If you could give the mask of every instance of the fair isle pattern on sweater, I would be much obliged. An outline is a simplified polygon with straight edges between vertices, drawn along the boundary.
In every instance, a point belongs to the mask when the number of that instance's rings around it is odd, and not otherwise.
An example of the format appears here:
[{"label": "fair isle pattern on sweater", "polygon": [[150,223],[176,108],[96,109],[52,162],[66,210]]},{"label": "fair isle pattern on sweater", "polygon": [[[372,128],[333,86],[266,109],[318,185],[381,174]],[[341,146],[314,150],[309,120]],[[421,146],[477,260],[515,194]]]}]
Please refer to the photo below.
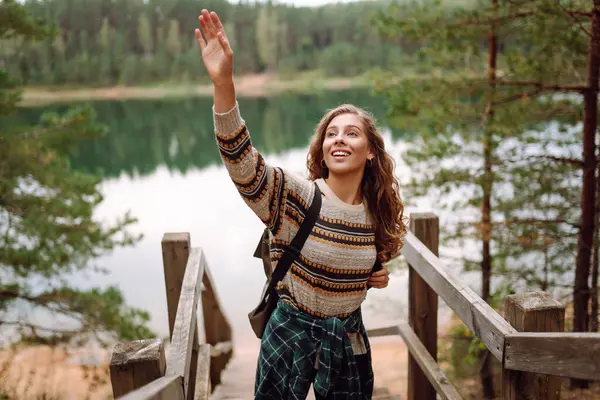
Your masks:
[{"label": "fair isle pattern on sweater", "polygon": [[[349,205],[336,197],[324,180],[320,179],[316,182],[323,194],[323,202],[319,217],[301,252],[301,256],[293,263],[285,277],[277,286],[278,295],[286,304],[320,318],[336,317],[345,318],[358,309],[366,296],[368,279],[375,261],[376,254],[374,230],[365,204]],[[238,103],[229,112],[220,114],[213,111],[216,138],[222,160],[233,182],[244,201],[269,229],[271,233],[270,255],[274,268],[282,254],[282,249],[291,242],[307,212],[314,188],[310,181],[290,171],[269,165],[252,145],[249,132],[240,114]]]}]

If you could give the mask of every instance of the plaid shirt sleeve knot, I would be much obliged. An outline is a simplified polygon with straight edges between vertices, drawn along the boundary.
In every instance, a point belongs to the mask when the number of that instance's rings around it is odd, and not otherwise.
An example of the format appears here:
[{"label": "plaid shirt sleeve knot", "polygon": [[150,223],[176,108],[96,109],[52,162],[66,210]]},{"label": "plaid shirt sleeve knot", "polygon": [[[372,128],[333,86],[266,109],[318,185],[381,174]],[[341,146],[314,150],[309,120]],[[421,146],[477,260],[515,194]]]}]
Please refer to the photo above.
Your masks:
[{"label": "plaid shirt sleeve knot", "polygon": [[[355,400],[370,399],[373,391],[373,375],[370,366],[370,348],[359,309],[343,320],[336,318],[321,319],[313,317],[280,301],[269,320],[261,344],[255,386],[255,399],[306,399],[312,381],[316,393],[328,399],[342,399]],[[368,372],[360,374],[356,362],[352,346],[348,335],[358,333],[365,343],[369,365]],[[318,353],[318,362],[315,368]]]}]

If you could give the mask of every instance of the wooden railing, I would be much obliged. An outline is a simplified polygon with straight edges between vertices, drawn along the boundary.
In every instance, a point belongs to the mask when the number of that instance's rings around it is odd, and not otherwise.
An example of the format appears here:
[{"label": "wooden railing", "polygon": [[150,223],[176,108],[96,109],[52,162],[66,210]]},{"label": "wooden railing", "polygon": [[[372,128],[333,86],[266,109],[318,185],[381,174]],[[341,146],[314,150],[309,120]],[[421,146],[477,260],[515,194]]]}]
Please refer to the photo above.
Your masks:
[{"label": "wooden railing", "polygon": [[[369,336],[401,335],[409,350],[408,377],[408,399],[434,400],[438,394],[443,399],[462,399],[437,363],[437,326],[438,296],[442,299],[483,343],[494,357],[501,362],[503,379],[502,391],[504,399],[559,399],[562,377],[600,380],[600,333],[564,333],[564,306],[544,292],[507,296],[505,300],[505,317],[501,316],[472,290],[453,276],[438,257],[439,224],[437,216],[430,213],[411,214],[410,231],[407,235],[402,252],[409,265],[409,322],[385,328],[369,330]],[[189,233],[166,233],[162,241],[163,260],[170,330],[170,344],[168,358],[161,338],[119,343],[114,347],[110,368],[111,381],[114,397],[126,400],[164,399],[208,399],[212,389],[220,380],[220,375],[233,353],[231,328],[220,307],[204,255],[199,248],[190,248]],[[204,344],[199,342],[196,312],[200,295],[202,299],[202,311],[205,336]]]},{"label": "wooden railing", "polygon": [[[216,293],[204,255],[200,248],[190,248],[190,233],[165,233],[162,242],[162,249],[170,334],[170,344],[168,357],[166,357],[162,339],[150,339],[119,343],[114,347],[110,365],[110,375],[114,397],[126,400],[166,399],[185,400],[208,399],[213,387],[220,382],[220,375],[233,353],[231,327],[220,308]],[[198,333],[197,308],[201,296],[205,343],[200,343]]]},{"label": "wooden railing", "polygon": [[409,314],[408,323],[368,331],[370,336],[401,335],[409,350],[408,377],[408,399],[434,400],[438,394],[442,399],[462,399],[458,392],[449,381],[437,363],[437,325],[438,295],[448,305],[501,363],[503,380],[502,395],[505,400],[524,399],[560,399],[561,376],[600,381],[600,333],[564,333],[564,306],[545,292],[539,292],[507,296],[505,300],[505,318],[499,314],[485,302],[471,289],[452,276],[437,255],[438,251],[439,224],[437,216],[431,213],[411,214],[410,231],[406,238],[402,252],[409,265]]}]

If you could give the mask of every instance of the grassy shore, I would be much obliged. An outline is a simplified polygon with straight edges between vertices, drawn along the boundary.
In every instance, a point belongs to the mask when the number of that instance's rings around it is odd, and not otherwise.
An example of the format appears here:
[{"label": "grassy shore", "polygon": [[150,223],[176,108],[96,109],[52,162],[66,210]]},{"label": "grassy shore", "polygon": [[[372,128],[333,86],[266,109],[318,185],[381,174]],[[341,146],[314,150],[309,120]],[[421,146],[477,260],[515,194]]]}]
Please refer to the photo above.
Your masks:
[{"label": "grassy shore", "polygon": [[[66,87],[43,87],[29,86],[25,88],[21,102],[21,106],[37,106],[52,103],[93,100],[155,99],[160,98],[199,96],[207,96],[212,95],[212,88],[210,84],[169,83],[146,86],[119,86],[95,88],[84,87],[80,88]],[[275,75],[263,74],[255,74],[236,77],[236,89],[238,97],[262,97],[275,95],[285,91],[302,92],[312,92],[322,90],[338,90],[350,88],[367,87],[373,84],[367,75],[350,78],[326,78],[316,74],[303,74],[291,79],[283,79]]]}]

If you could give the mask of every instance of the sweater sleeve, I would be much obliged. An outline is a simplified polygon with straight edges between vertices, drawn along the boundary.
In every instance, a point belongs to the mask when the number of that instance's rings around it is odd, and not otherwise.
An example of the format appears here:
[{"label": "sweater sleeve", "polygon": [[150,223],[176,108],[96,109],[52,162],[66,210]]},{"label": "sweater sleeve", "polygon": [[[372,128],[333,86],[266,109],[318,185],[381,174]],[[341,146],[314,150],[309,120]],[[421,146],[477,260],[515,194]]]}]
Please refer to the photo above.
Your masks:
[{"label": "sweater sleeve", "polygon": [[220,155],[229,174],[239,193],[245,202],[269,229],[275,236],[281,228],[285,204],[286,178],[282,169],[273,167],[267,164],[262,156],[252,145],[249,132],[241,116],[237,102],[231,110],[224,113],[218,113],[213,110],[215,133]]}]

